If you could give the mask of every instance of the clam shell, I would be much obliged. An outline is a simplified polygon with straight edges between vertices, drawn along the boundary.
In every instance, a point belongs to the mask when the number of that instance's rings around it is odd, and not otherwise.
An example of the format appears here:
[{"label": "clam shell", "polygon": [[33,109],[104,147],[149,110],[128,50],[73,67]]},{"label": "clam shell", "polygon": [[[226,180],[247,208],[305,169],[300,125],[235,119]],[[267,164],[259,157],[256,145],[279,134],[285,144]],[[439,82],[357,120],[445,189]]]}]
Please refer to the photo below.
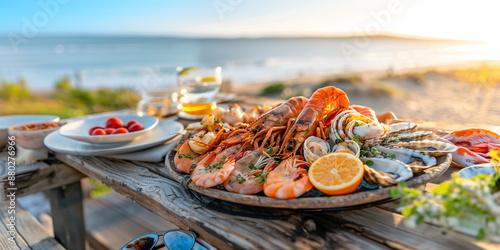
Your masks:
[{"label": "clam shell", "polygon": [[360,147],[358,143],[354,141],[350,140],[346,140],[335,145],[333,148],[332,152],[346,152],[354,155],[359,158],[360,152]]},{"label": "clam shell", "polygon": [[457,146],[452,144],[440,141],[422,140],[424,141],[417,141],[403,142],[390,145],[394,146],[406,148],[415,150],[434,157],[437,157],[445,155],[449,153],[452,153],[457,150]]},{"label": "clam shell", "polygon": [[322,139],[315,136],[310,136],[305,140],[303,148],[303,154],[306,161],[311,164],[322,156],[330,152],[330,147],[328,142]]},{"label": "clam shell", "polygon": [[374,184],[382,186],[388,186],[393,185],[401,181],[407,180],[413,177],[413,172],[407,165],[400,161],[388,158],[360,158],[365,164],[370,160],[373,164],[370,166],[365,165],[365,174],[364,176],[365,180],[371,184]]},{"label": "clam shell", "polygon": [[421,172],[428,168],[435,166],[437,163],[436,158],[418,151],[411,149],[400,147],[385,147],[380,145],[374,147],[379,151],[384,153],[388,155],[394,155],[396,159],[402,162],[411,168],[414,173]]}]

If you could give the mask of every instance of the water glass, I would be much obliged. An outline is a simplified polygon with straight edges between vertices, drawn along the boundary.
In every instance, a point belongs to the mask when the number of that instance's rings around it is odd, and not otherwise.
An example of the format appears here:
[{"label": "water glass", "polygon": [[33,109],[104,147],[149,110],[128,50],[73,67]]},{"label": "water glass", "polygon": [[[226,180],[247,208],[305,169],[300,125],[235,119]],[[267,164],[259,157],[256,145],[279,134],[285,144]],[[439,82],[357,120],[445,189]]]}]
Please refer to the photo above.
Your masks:
[{"label": "water glass", "polygon": [[188,119],[199,119],[212,112],[217,106],[215,99],[220,90],[222,80],[221,67],[186,67],[184,68],[178,68],[177,73],[179,89],[179,116]]},{"label": "water glass", "polygon": [[164,90],[166,91],[144,92],[142,95],[142,99],[138,103],[136,107],[137,109],[137,114],[140,116],[155,116],[159,118],[163,118],[172,116],[178,113],[178,92],[171,90]]}]

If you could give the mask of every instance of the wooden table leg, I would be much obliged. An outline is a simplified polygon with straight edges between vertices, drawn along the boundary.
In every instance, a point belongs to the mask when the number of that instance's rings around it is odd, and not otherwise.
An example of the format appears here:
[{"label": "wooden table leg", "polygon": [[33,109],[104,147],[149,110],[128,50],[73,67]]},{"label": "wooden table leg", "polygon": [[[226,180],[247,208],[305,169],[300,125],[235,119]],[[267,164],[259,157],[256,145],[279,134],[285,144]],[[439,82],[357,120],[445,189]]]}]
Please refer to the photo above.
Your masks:
[{"label": "wooden table leg", "polygon": [[56,240],[58,240],[62,245],[68,249],[83,250],[88,248],[88,243],[86,237],[86,233],[83,206],[83,195],[80,180],[71,184],[52,189],[48,191],[48,194],[51,206],[51,210],[53,221],[54,235]]}]

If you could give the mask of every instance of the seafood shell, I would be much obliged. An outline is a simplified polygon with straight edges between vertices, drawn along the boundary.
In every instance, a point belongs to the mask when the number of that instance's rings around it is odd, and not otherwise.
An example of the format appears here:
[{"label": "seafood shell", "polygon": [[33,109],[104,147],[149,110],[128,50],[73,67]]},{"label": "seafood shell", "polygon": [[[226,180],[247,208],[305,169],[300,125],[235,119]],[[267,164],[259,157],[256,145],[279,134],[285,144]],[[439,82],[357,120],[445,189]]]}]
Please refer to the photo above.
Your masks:
[{"label": "seafood shell", "polygon": [[457,150],[457,146],[452,144],[440,141],[422,140],[424,141],[419,141],[403,142],[390,145],[394,146],[406,148],[415,150],[434,157],[438,157],[452,153]]},{"label": "seafood shell", "polygon": [[437,164],[436,158],[418,151],[411,149],[399,147],[394,147],[374,146],[380,152],[382,152],[388,155],[394,155],[396,159],[400,161],[409,166],[414,173],[422,172],[424,170]]},{"label": "seafood shell", "polygon": [[430,140],[434,140],[438,138],[438,136],[431,131],[418,131],[414,132],[408,133],[393,134],[393,135],[386,138],[386,141],[392,142],[390,141],[405,142],[413,141]]},{"label": "seafood shell", "polygon": [[330,147],[327,141],[324,140],[315,136],[309,136],[305,141],[303,149],[303,154],[306,161],[311,164],[322,156],[330,152]]},{"label": "seafood shell", "polygon": [[417,128],[418,124],[414,123],[406,122],[399,122],[401,123],[397,123],[388,125],[389,128],[388,135],[403,133],[407,133],[412,132]]},{"label": "seafood shell", "polygon": [[354,141],[350,140],[346,140],[338,143],[334,146],[332,152],[344,152],[352,154],[359,158],[360,152],[360,147],[358,143]]},{"label": "seafood shell", "polygon": [[356,111],[351,110],[347,110],[338,114],[332,121],[330,133],[330,138],[334,140],[338,139],[345,140],[350,140],[354,139],[357,134],[359,136],[361,141],[377,139],[382,137],[388,129],[386,125],[373,121],[369,118],[361,114]]},{"label": "seafood shell", "polygon": [[[389,186],[397,184],[399,182],[407,180],[413,177],[413,173],[411,169],[405,164],[400,161],[388,158],[359,158],[365,163],[364,168],[365,172],[364,176],[365,180],[371,184],[382,186]],[[367,166],[366,164],[369,160],[373,163],[371,166]]]}]

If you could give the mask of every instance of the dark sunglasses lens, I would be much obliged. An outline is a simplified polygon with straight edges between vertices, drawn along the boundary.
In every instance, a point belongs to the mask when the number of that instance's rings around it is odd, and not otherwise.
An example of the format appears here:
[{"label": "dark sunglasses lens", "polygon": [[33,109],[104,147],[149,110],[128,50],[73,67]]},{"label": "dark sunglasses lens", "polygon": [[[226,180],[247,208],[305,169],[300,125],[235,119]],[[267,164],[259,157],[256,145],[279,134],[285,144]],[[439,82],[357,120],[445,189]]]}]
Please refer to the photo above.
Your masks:
[{"label": "dark sunglasses lens", "polygon": [[155,246],[158,241],[158,235],[151,233],[149,234],[143,235],[136,238],[129,242],[124,246],[120,249],[123,250],[151,250]]},{"label": "dark sunglasses lens", "polygon": [[164,243],[167,248],[171,250],[189,250],[193,247],[195,243],[195,239],[193,235],[183,231],[171,231],[166,233],[163,237]]}]

